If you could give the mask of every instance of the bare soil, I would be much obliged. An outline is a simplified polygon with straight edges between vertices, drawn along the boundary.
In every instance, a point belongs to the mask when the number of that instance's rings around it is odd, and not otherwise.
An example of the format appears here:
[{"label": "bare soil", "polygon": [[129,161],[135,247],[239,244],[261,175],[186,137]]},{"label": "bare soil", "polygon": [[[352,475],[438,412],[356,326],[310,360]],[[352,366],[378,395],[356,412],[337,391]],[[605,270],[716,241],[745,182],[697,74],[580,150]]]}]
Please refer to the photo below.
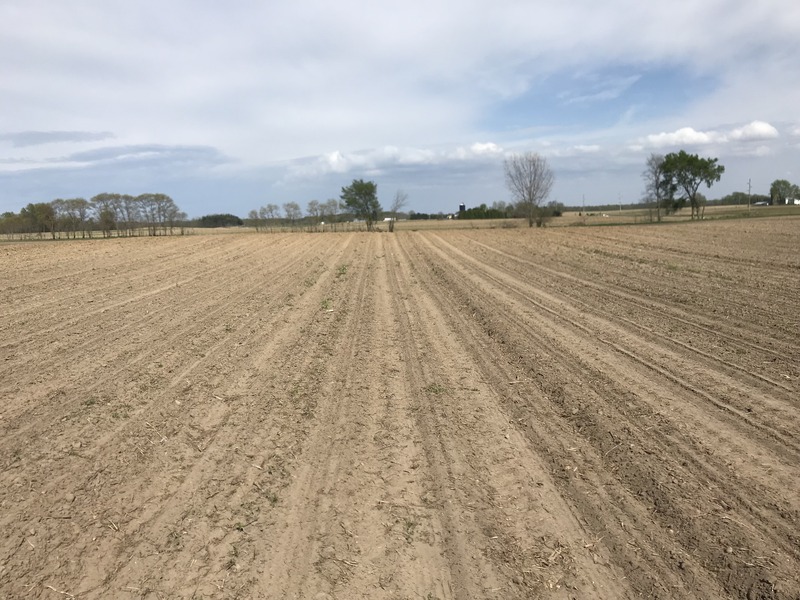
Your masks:
[{"label": "bare soil", "polygon": [[623,598],[800,599],[800,218],[625,227],[302,234],[230,234],[0,245],[0,598],[300,598],[319,599]]}]

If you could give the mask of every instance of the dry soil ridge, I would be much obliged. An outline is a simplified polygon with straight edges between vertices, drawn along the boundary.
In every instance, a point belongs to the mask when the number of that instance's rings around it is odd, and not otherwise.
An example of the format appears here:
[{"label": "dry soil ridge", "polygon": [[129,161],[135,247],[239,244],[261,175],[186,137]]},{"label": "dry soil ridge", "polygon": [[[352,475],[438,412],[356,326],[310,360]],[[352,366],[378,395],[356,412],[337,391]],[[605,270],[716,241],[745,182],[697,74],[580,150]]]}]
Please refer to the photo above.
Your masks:
[{"label": "dry soil ridge", "polygon": [[505,598],[522,597],[792,598],[800,596],[797,382],[800,351],[797,320],[781,304],[797,296],[800,259],[788,252],[800,241],[796,219],[677,226],[529,231],[400,232],[396,234],[238,235],[5,245],[0,248],[3,308],[0,318],[0,530],[0,596],[35,598]]}]

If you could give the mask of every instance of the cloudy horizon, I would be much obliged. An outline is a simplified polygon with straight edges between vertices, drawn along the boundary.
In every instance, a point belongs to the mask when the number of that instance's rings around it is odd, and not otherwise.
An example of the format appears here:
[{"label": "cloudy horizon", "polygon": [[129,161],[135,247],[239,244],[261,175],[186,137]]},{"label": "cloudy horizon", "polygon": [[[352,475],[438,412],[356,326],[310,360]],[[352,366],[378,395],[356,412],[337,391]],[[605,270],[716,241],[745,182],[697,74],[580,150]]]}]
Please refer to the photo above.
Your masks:
[{"label": "cloudy horizon", "polygon": [[384,206],[399,188],[408,192],[410,208],[419,212],[453,211],[461,201],[471,205],[511,199],[503,183],[503,159],[511,153],[534,151],[546,156],[557,178],[550,198],[569,205],[638,202],[643,193],[642,173],[648,154],[681,150],[717,158],[727,169],[721,181],[705,193],[713,199],[738,190],[765,194],[775,178],[800,183],[800,5],[789,0],[678,2],[663,5],[617,0],[599,4],[585,0],[554,4],[542,1],[408,2],[392,7],[345,0],[335,4],[306,0],[290,5],[236,1],[218,5],[177,0],[168,4],[82,1],[67,3],[7,0],[0,9],[0,211],[18,211],[24,204],[102,193],[167,192],[191,217],[218,211],[243,215],[268,203],[322,201],[334,197],[355,178],[375,180]]}]

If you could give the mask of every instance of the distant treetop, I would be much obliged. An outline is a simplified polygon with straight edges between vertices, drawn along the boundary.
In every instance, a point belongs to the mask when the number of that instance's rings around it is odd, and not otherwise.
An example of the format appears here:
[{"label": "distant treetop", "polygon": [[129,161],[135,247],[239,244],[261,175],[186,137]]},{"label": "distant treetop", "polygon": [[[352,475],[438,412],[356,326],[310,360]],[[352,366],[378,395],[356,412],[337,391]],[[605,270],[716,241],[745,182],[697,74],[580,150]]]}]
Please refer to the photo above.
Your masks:
[{"label": "distant treetop", "polygon": [[212,214],[203,216],[198,219],[198,226],[205,228],[229,227],[236,226],[242,226],[243,222],[241,218],[231,214]]}]

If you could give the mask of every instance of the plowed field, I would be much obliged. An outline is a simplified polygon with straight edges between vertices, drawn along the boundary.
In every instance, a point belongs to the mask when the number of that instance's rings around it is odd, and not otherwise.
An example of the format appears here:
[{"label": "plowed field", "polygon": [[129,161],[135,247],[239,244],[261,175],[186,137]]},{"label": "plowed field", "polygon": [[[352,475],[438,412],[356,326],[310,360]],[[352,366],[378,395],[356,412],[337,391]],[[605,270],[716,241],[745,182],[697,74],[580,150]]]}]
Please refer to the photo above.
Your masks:
[{"label": "plowed field", "polygon": [[787,218],[646,227],[420,231],[396,233],[244,234],[0,244],[0,598],[308,598],[312,599],[633,598],[799,598],[800,588],[800,220]]}]

